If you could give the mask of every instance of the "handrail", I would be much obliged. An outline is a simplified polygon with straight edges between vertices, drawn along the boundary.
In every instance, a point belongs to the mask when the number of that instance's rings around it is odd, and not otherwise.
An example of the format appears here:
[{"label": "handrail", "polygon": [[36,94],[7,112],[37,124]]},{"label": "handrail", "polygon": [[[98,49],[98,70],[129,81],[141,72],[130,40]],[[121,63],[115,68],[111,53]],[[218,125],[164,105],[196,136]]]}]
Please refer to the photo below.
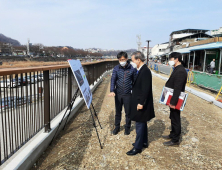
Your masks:
[{"label": "handrail", "polygon": [[[64,64],[62,65],[45,66],[31,67],[24,67],[12,68],[8,68],[0,69],[0,76],[2,76],[14,74],[27,73],[29,72],[44,71],[57,69],[64,68],[69,68],[69,64]],[[82,63],[83,67],[85,65],[90,65],[106,62],[113,61],[117,61],[117,59],[112,59],[114,60],[105,60],[93,62]]]},{"label": "handrail", "polygon": [[[68,104],[71,99],[73,93],[77,87],[77,83],[73,75],[69,64],[68,64],[46,66],[15,68],[8,68],[0,69],[0,89],[1,93],[0,98],[0,120],[2,121],[0,131],[0,142],[4,145],[0,145],[0,165],[3,163],[12,155],[17,151],[28,141],[44,127],[45,132],[49,132],[51,128],[51,120],[57,116]],[[94,62],[82,63],[86,78],[87,78],[89,85],[94,85],[105,72],[111,70],[114,66],[118,64],[118,60],[104,60]]]}]

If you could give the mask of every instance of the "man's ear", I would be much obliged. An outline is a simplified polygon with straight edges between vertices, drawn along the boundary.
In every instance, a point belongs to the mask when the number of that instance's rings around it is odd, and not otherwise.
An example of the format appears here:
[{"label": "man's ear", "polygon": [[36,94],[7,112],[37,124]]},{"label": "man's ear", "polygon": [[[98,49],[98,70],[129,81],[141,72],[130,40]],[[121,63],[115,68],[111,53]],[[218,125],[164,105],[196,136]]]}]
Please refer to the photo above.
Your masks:
[{"label": "man's ear", "polygon": [[177,57],[175,60],[174,58],[175,62],[177,62],[179,61]]}]

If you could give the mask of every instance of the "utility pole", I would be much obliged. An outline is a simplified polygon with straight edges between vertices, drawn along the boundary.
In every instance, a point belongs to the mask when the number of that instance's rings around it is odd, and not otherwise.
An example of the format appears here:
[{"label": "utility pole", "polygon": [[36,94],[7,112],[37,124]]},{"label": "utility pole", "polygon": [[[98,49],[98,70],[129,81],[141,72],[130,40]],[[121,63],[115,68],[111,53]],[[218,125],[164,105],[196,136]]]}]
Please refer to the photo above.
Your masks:
[{"label": "utility pole", "polygon": [[149,42],[151,42],[151,40],[147,40],[146,42],[148,42],[147,49],[147,66],[148,64],[149,52]]},{"label": "utility pole", "polygon": [[27,55],[30,55],[30,39],[28,37],[27,50]]}]

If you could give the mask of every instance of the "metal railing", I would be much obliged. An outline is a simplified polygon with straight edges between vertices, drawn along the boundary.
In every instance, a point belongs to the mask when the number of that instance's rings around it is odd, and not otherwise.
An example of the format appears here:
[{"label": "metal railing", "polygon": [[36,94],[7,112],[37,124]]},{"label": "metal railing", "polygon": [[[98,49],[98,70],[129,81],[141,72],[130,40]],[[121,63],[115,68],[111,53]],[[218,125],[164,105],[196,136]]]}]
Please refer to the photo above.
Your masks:
[{"label": "metal railing", "polygon": [[[46,133],[50,131],[50,122],[55,117],[67,106],[72,96],[77,88],[77,84],[70,68],[68,64],[66,65],[47,66],[27,68],[13,69],[0,69],[0,81],[1,79],[0,88],[1,91],[0,96],[0,164],[2,164],[17,151],[37,133],[44,128]],[[112,69],[117,64],[117,60],[112,60],[108,61],[104,61],[91,63],[82,63],[87,78],[90,85],[97,81],[104,72]]]}]

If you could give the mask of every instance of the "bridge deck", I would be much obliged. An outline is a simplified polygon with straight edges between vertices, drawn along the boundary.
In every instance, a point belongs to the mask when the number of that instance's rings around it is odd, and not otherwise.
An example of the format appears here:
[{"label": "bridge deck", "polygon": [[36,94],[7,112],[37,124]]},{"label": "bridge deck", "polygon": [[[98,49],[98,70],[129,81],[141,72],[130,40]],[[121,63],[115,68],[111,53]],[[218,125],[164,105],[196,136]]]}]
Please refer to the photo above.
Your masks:
[{"label": "bridge deck", "polygon": [[218,169],[222,168],[222,147],[221,143],[222,137],[222,114],[221,109],[191,94],[189,96],[185,110],[181,113],[182,129],[182,141],[179,147],[163,147],[164,139],[160,138],[162,134],[168,134],[170,129],[169,110],[166,106],[159,104],[159,96],[165,82],[157,77],[153,77],[153,91],[154,97],[156,118],[148,123],[149,148],[145,149],[142,153],[132,157],[127,156],[125,153],[132,148],[132,144],[135,139],[135,126],[133,122],[132,127],[132,133],[128,136],[124,136],[124,120],[122,123],[120,134],[114,136],[110,134],[114,126],[114,116],[115,112],[114,103],[114,99],[107,97],[109,90],[110,76],[104,78],[103,83],[99,86],[95,92],[93,101],[103,128],[101,131],[98,126],[99,133],[104,149],[100,149],[95,130],[92,124],[90,113],[85,106],[80,109],[78,115],[70,121],[65,130],[61,132],[57,138],[39,159],[31,169]]}]

